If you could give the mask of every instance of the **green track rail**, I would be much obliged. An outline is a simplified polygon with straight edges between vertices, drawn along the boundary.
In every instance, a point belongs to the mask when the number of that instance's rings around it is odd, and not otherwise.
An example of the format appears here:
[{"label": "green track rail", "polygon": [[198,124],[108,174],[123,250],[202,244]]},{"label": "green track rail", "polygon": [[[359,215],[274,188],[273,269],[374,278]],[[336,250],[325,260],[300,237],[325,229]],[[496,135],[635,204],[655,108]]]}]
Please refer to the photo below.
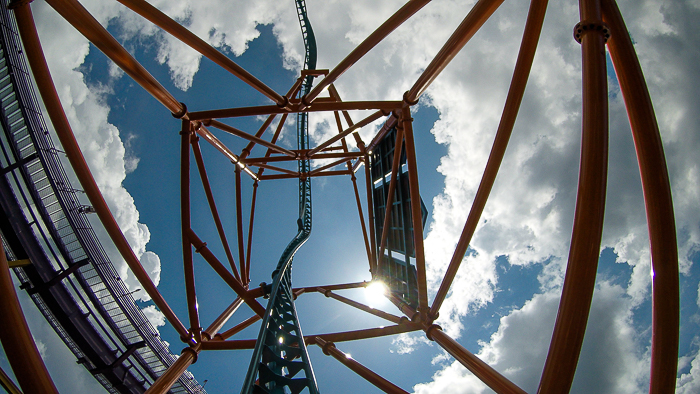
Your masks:
[{"label": "green track rail", "polygon": [[[309,238],[312,226],[311,183],[310,178],[299,180],[299,203],[298,232],[285,249],[272,275],[273,281],[266,310],[246,378],[242,390],[242,394],[256,394],[260,393],[279,394],[288,393],[297,394],[307,389],[310,394],[318,394],[318,389],[304,341],[293,300],[291,276],[291,267],[293,258],[296,252]],[[315,37],[306,13],[305,0],[295,0],[298,15],[305,47],[304,69],[316,69],[317,52]],[[297,117],[297,140],[299,149],[309,149],[308,124],[308,114],[300,113]],[[298,96],[306,95],[311,89],[314,78],[310,76],[304,80]],[[309,160],[300,160],[298,164],[299,173],[308,173],[310,169]]]}]

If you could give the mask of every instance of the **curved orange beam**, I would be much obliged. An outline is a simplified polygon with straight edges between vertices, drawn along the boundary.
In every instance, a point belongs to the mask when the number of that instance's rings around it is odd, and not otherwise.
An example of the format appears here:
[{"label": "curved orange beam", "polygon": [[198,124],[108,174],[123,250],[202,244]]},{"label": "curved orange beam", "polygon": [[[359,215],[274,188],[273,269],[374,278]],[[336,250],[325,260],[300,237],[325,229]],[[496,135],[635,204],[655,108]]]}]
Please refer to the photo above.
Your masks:
[{"label": "curved orange beam", "polygon": [[[604,35],[601,30],[592,30],[581,38],[582,56],[582,70],[583,104],[581,153],[578,190],[568,264],[552,339],[539,386],[538,393],[550,393],[569,392],[575,373],[586,329],[595,283],[604,218],[607,177],[608,147],[608,99]],[[591,24],[601,20],[599,0],[581,0],[581,20]]]},{"label": "curved orange beam", "polygon": [[27,57],[39,91],[57,135],[82,187],[113,242],[144,289],[181,337],[189,337],[188,332],[164,299],[140,263],[109,209],[87,165],[64,112],[50,74],[39,40],[30,7],[25,4],[15,8],[15,14]]},{"label": "curved orange beam", "polygon": [[677,371],[679,335],[679,278],[677,245],[674,212],[669,179],[663,147],[651,100],[640,65],[628,32],[616,3],[610,0],[602,0],[603,19],[608,23],[611,30],[611,37],[608,43],[608,47],[626,105],[630,122],[640,169],[651,247],[651,260],[653,272],[652,287],[652,341],[650,393],[666,393],[674,391]]}]

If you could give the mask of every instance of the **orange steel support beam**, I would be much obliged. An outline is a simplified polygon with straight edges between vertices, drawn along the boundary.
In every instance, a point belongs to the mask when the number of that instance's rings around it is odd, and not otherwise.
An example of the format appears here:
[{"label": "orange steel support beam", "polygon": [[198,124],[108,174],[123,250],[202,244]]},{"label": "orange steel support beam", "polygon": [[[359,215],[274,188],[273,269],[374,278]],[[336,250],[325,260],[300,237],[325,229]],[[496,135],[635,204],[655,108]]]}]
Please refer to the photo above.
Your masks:
[{"label": "orange steel support beam", "polygon": [[237,297],[226,309],[223,313],[212,322],[211,325],[202,332],[202,335],[207,341],[212,339],[237,310],[241,305],[243,301],[241,297]]},{"label": "orange steel support beam", "polygon": [[609,23],[612,35],[608,43],[608,47],[626,105],[633,135],[640,169],[651,246],[652,278],[652,339],[650,393],[665,393],[674,391],[677,371],[679,332],[679,281],[678,258],[675,223],[670,184],[662,142],[652,104],[642,71],[628,32],[616,3],[609,0],[601,0],[603,19]]},{"label": "orange steel support beam", "polygon": [[353,175],[352,171],[346,170],[340,170],[338,171],[328,171],[315,174],[312,175],[311,173],[291,175],[284,174],[266,175],[262,175],[259,180],[291,179],[297,178],[316,177],[330,176],[347,175]]},{"label": "orange steel support beam", "polygon": [[253,189],[251,201],[250,215],[247,241],[246,262],[246,271],[250,273],[250,267],[252,248],[252,243],[253,229],[255,209],[257,195],[258,185],[258,181],[255,181],[253,185]]},{"label": "orange steel support beam", "polygon": [[312,335],[304,337],[306,344],[313,344],[316,337],[320,337],[326,341],[337,342],[351,341],[385,336],[398,334],[406,332],[416,331],[421,329],[419,325],[407,322],[398,325],[358,330],[352,331]]},{"label": "orange steel support beam", "polygon": [[330,290],[328,290],[320,287],[316,289],[327,297],[332,298],[366,312],[382,318],[397,324],[401,323],[401,318],[399,317],[374,308],[368,306],[347,298],[334,293]]},{"label": "orange steel support beam", "polygon": [[172,113],[181,117],[186,115],[186,108],[179,102],[123,48],[111,34],[76,0],[47,0],[48,4],[52,7],[67,21],[82,34],[140,85],[150,94],[160,102]]},{"label": "orange steel support beam", "polygon": [[272,105],[221,109],[190,112],[189,116],[191,120],[204,120],[218,118],[224,118],[278,114],[289,113],[302,113],[323,112],[345,110],[381,110],[390,111],[396,108],[401,108],[402,101],[347,101],[345,102],[322,102],[302,110],[298,105],[293,105],[288,109],[282,108]]},{"label": "orange steel support beam", "polygon": [[[342,101],[338,92],[334,85],[330,84],[328,88],[330,95],[338,102]],[[349,127],[353,127],[354,123],[351,118],[348,111],[341,111]],[[355,132],[352,134],[356,142],[357,146],[365,145],[358,133]],[[342,128],[340,125],[340,121],[338,121],[339,132],[341,132]]]},{"label": "orange steel support beam", "polygon": [[405,101],[409,103],[415,103],[439,74],[481,27],[503,2],[503,0],[479,0],[474,6],[467,16],[444,45],[412,87],[404,97]]},{"label": "orange steel support beam", "polygon": [[[323,171],[334,167],[340,164],[346,163],[350,164],[349,163],[348,159],[341,159],[321,167],[315,169],[310,172],[309,173],[310,177],[317,174]],[[351,171],[351,168],[348,168],[348,171]]]},{"label": "orange steel support beam", "polygon": [[370,161],[368,153],[364,155],[365,166],[365,180],[367,204],[370,239],[371,253],[370,268],[373,278],[377,271],[377,248],[374,222],[375,220],[373,206],[373,195],[374,187],[369,166]]},{"label": "orange steel support beam", "polygon": [[9,394],[22,394],[21,390],[7,374],[1,367],[0,370],[0,386]]},{"label": "orange steel support beam", "polygon": [[197,253],[200,253],[205,260],[234,291],[241,298],[248,304],[255,313],[261,316],[265,313],[265,308],[252,297],[248,293],[246,290],[220,262],[207,247],[205,243],[191,230],[189,230],[188,235],[190,240],[194,246]]},{"label": "orange steel support beam", "polygon": [[[359,282],[343,284],[328,285],[318,286],[305,287],[293,288],[293,293],[302,292],[302,293],[317,292],[320,287],[326,290],[341,290],[359,288],[368,286],[370,282],[362,281],[364,282]],[[257,288],[249,291],[249,295],[256,298],[264,296],[263,288]]]},{"label": "orange steel support beam", "polygon": [[[299,177],[300,173],[299,172],[266,164],[260,163],[251,163],[248,165],[252,166],[275,171],[289,175],[293,177]],[[261,174],[260,177],[264,177]]]},{"label": "orange steel support beam", "polygon": [[216,340],[225,340],[229,338],[239,332],[248,327],[262,318],[258,315],[254,315],[223,333],[216,335]]},{"label": "orange steel support beam", "polygon": [[2,324],[0,324],[0,340],[16,378],[19,384],[26,393],[58,393],[38,351],[31,333],[27,324],[14,288],[5,252],[1,242],[0,243],[0,316],[2,316]]},{"label": "orange steel support beam", "polygon": [[379,264],[384,253],[385,247],[390,225],[390,219],[392,215],[392,206],[394,202],[394,197],[397,177],[400,170],[400,163],[402,147],[402,144],[404,140],[404,131],[403,126],[397,128],[397,132],[394,150],[391,173],[389,188],[387,195],[386,207],[380,244],[379,253],[379,258],[377,262]]},{"label": "orange steel support beam", "polygon": [[[245,132],[216,120],[211,120],[204,123],[208,126],[212,126],[229,133],[248,140],[273,150],[291,157],[296,157],[295,153],[289,150],[267,141],[258,137]],[[275,116],[270,116],[273,118]]]},{"label": "orange steel support beam", "polygon": [[65,152],[84,191],[110,237],[141,285],[180,336],[187,337],[187,330],[177,317],[159,292],[142,266],[124,236],[109,209],[92,175],[73,134],[60,102],[41,48],[29,5],[23,4],[14,9],[18,26],[25,50],[33,75],[49,116]]},{"label": "orange steel support beam", "polygon": [[202,350],[232,350],[255,349],[256,339],[234,340],[215,340],[210,341],[202,343]]},{"label": "orange steel support beam", "polygon": [[422,212],[419,189],[416,152],[413,134],[411,113],[409,107],[404,107],[402,111],[402,120],[403,124],[406,154],[407,170],[411,202],[411,210],[413,226],[413,233],[417,275],[418,298],[420,315],[423,322],[431,321],[435,318],[428,315],[429,310],[427,290],[427,282],[423,236]]},{"label": "orange steel support beam", "polygon": [[361,128],[368,125],[384,116],[387,116],[385,112],[380,110],[367,117],[356,124],[353,125],[341,133],[338,134],[309,151],[309,156],[313,156],[323,149]]},{"label": "orange steel support beam", "polygon": [[548,0],[532,0],[526,22],[522,41],[502,115],[484,172],[467,219],[453,255],[431,307],[430,315],[436,316],[448,292],[452,282],[465,255],[472,237],[475,231],[496,178],[509,141],[527,83],[542,27]]},{"label": "orange steel support beam", "polygon": [[227,240],[219,214],[217,209],[209,181],[207,175],[197,137],[191,139],[192,148],[202,183],[212,215],[214,221],[226,255],[232,269],[234,275],[238,281],[243,283],[239,274]]},{"label": "orange steel support beam", "polygon": [[243,229],[242,222],[242,190],[240,169],[237,165],[235,168],[235,186],[236,208],[237,234],[239,261],[244,287],[250,282],[249,273],[246,266],[244,251]]},{"label": "orange steel support beam", "polygon": [[387,119],[383,125],[367,147],[367,151],[372,151],[374,148],[385,136],[393,127],[397,125],[398,121],[398,117],[396,113],[392,113]]},{"label": "orange steel support beam", "polygon": [[314,340],[317,345],[323,349],[324,354],[334,357],[336,359],[353,371],[386,393],[397,394],[409,394],[407,392],[372,371],[352,358],[348,355],[337,349],[334,343],[325,341],[321,337],[316,337]]},{"label": "orange steel support beam", "polygon": [[471,372],[497,393],[520,394],[525,394],[526,392],[517,386],[487,364],[470,352],[462,347],[460,344],[443,332],[438,325],[433,325],[426,329],[426,336],[438,344]]},{"label": "orange steel support beam", "polygon": [[431,0],[411,0],[404,5],[361,43],[327,75],[324,79],[320,81],[312,91],[302,98],[303,105],[310,105],[315,98],[319,96],[323,89],[335,81],[346,71],[387,36],[394,30],[407,20]]},{"label": "orange steel support beam", "polygon": [[[184,277],[186,296],[190,326],[190,331],[196,342],[201,342],[201,329],[199,321],[195,284],[193,259],[192,246],[188,236],[188,232],[191,228],[190,193],[190,138],[193,134],[191,129],[192,125],[190,121],[186,120],[182,120],[181,139],[181,224]],[[182,337],[183,342],[189,341],[190,337]]]},{"label": "orange steel support beam", "polygon": [[[347,161],[347,167],[349,171],[352,171],[351,178],[357,204],[359,217],[369,265],[371,273],[371,253],[361,202],[354,169],[350,161]],[[339,113],[336,111],[334,114],[339,133],[342,133],[343,128]],[[340,98],[333,84],[330,84],[329,89],[331,96],[340,102]],[[350,127],[354,124],[346,110],[344,112],[346,121]],[[357,135],[357,133],[353,133],[354,136],[357,136],[356,140],[358,146],[362,146],[363,144],[362,140]],[[344,138],[342,141],[343,152],[348,152],[347,144]]]},{"label": "orange steel support beam", "polygon": [[354,193],[358,211],[365,247],[370,267],[369,271],[372,272],[372,257],[370,245],[369,241],[363,212],[361,202],[359,191],[357,184],[357,179],[354,171],[352,167],[348,164],[349,170],[351,173],[351,179],[353,186]]},{"label": "orange steel support beam", "polygon": [[[263,124],[255,135],[256,138],[260,139],[264,133],[268,128],[276,116],[276,114],[270,114],[267,118]],[[248,157],[256,143],[256,142],[251,140],[247,146],[242,150],[241,154],[241,158],[244,159]],[[208,121],[212,122],[213,120]]]},{"label": "orange steel support beam", "polygon": [[141,0],[117,0],[122,4],[164,30],[217,64],[275,102],[277,104],[284,107],[288,104],[288,100],[263,83],[227,57],[223,54],[169,17],[165,14],[145,1]]},{"label": "orange steel support beam", "polygon": [[[311,160],[318,159],[332,159],[336,158],[355,159],[363,156],[365,154],[361,152],[342,152],[322,153],[318,153],[308,158],[308,151],[302,150],[293,151],[299,153],[301,159],[307,158]],[[278,156],[272,157],[267,156],[263,157],[247,158],[241,161],[246,164],[254,165],[254,163],[284,162],[287,161],[296,161],[300,158],[292,158],[285,156]]]},{"label": "orange steel support beam", "polygon": [[[607,79],[603,29],[594,29],[581,37],[582,57],[583,115],[581,157],[578,191],[569,257],[558,313],[546,363],[542,375],[538,392],[544,393],[569,391],[573,380],[583,340],[595,284],[604,216],[608,152],[608,126]],[[582,0],[580,4],[581,19],[585,23],[602,23],[599,0]]]},{"label": "orange steel support beam", "polygon": [[[203,138],[208,142],[216,149],[229,159],[234,164],[244,165],[240,158],[236,155],[229,149],[208,130],[202,125],[196,129],[197,134]],[[257,180],[256,175],[246,167],[242,168],[253,180]]]},{"label": "orange steel support beam", "polygon": [[195,348],[184,348],[180,356],[153,384],[144,394],[158,394],[167,393],[173,385],[191,364],[197,361],[198,354],[201,348],[201,343]]}]

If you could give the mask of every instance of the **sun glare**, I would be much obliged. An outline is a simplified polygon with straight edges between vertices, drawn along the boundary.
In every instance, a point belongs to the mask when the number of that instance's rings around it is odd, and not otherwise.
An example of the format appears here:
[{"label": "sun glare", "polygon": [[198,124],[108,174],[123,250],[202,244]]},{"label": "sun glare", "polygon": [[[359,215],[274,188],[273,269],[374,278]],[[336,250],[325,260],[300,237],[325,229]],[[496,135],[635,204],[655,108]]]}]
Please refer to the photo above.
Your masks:
[{"label": "sun glare", "polygon": [[383,303],[386,299],[387,288],[382,282],[378,281],[374,281],[366,287],[366,297],[370,306],[374,306]]}]

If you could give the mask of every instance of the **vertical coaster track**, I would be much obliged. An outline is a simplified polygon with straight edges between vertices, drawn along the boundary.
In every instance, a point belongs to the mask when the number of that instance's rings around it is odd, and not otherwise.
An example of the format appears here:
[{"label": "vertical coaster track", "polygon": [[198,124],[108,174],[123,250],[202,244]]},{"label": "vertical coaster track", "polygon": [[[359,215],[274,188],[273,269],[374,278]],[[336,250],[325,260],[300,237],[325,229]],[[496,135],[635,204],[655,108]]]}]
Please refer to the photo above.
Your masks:
[{"label": "vertical coaster track", "polygon": [[[311,178],[302,176],[299,181],[299,203],[298,232],[285,249],[272,275],[273,281],[266,310],[248,371],[243,385],[242,394],[255,393],[286,393],[285,386],[294,394],[306,389],[312,394],[319,393],[295,309],[291,281],[291,266],[294,255],[310,236],[312,224],[311,189]],[[315,69],[317,57],[315,37],[306,13],[305,0],[295,0],[298,15],[305,47],[304,70]],[[309,149],[308,126],[308,113],[297,113],[297,144],[299,150]],[[297,97],[302,97],[310,91],[313,83],[313,76],[306,76]],[[310,169],[309,160],[298,160],[298,173],[308,173]],[[305,377],[295,377],[302,369]]]}]

